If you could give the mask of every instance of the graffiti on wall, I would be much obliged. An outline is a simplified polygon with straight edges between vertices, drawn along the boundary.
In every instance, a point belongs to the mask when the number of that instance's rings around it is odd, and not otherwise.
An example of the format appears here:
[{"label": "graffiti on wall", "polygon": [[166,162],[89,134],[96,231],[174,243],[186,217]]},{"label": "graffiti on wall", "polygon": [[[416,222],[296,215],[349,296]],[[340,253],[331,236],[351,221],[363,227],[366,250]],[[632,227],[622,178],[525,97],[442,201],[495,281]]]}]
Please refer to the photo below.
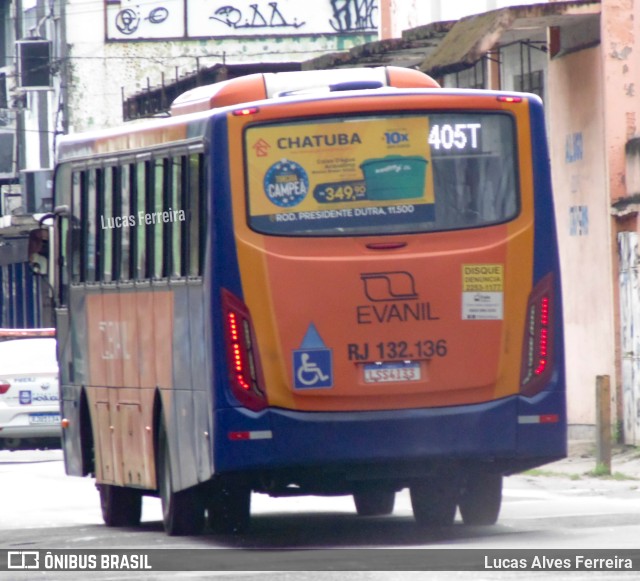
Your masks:
[{"label": "graffiti on wall", "polygon": [[589,210],[587,205],[575,205],[569,207],[569,234],[572,236],[587,236],[589,233]]},{"label": "graffiti on wall", "polygon": [[[117,13],[115,20],[115,26],[118,31],[124,35],[131,35],[136,33],[139,27],[141,20],[141,12],[128,8]],[[159,24],[165,21],[169,16],[169,10],[164,7],[158,7],[152,9],[144,19],[151,24]]]},{"label": "graffiti on wall", "polygon": [[209,18],[218,21],[235,30],[246,29],[300,28],[306,22],[298,22],[297,17],[290,20],[284,15],[278,5],[278,2],[268,2],[269,8],[266,10],[258,4],[250,4],[248,14],[243,14],[243,11],[235,6],[227,5],[217,9]]},{"label": "graffiti on wall", "polygon": [[107,38],[112,39],[137,39],[142,38],[157,39],[184,36],[184,24],[179,24],[180,20],[184,21],[184,0],[140,0],[136,1],[124,0],[117,2],[106,0],[107,25]]},{"label": "graffiti on wall", "polygon": [[377,6],[377,0],[331,0],[332,16],[329,22],[332,28],[336,31],[342,32],[355,31],[374,30],[378,27],[376,21],[378,7]]},{"label": "graffiti on wall", "polygon": [[583,137],[582,132],[576,132],[566,136],[565,143],[565,159],[566,163],[574,163],[583,159],[584,152]]},{"label": "graffiti on wall", "polygon": [[105,0],[107,19],[107,37],[111,40],[221,37],[230,36],[265,36],[311,34],[377,33],[378,0],[319,0],[313,3],[304,3],[294,0],[111,0]]},{"label": "graffiti on wall", "polygon": [[[580,131],[572,133],[566,135],[565,142],[565,162],[571,168],[570,183],[572,197],[580,198],[581,182],[580,163],[584,158],[584,144],[583,133]],[[589,207],[584,204],[574,204],[569,207],[569,236],[589,236]],[[578,163],[578,167],[574,166]]]}]

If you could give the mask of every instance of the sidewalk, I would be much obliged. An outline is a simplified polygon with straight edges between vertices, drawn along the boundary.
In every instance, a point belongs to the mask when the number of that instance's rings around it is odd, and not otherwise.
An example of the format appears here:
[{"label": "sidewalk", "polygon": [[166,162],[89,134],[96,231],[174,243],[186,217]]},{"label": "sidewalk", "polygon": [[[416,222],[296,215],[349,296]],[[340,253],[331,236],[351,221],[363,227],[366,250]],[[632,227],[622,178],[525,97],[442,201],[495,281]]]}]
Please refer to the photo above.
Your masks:
[{"label": "sidewalk", "polygon": [[[541,467],[540,471],[544,473],[550,473],[565,474],[572,477],[579,477],[583,478],[594,477],[593,473],[596,469],[595,446],[594,442],[570,441],[568,458]],[[611,474],[622,479],[640,479],[640,448],[615,445],[612,452]]]}]

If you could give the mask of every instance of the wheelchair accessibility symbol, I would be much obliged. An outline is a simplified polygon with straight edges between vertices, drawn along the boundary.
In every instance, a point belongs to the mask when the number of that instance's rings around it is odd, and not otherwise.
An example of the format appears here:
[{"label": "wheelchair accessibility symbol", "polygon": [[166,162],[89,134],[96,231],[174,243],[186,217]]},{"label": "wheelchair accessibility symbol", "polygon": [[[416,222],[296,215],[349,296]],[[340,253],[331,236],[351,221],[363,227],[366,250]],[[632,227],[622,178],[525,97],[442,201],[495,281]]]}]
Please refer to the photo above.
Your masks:
[{"label": "wheelchair accessibility symbol", "polygon": [[311,324],[305,336],[300,349],[293,351],[294,388],[299,389],[308,389],[331,388],[333,384],[332,351],[324,345],[314,325]]}]

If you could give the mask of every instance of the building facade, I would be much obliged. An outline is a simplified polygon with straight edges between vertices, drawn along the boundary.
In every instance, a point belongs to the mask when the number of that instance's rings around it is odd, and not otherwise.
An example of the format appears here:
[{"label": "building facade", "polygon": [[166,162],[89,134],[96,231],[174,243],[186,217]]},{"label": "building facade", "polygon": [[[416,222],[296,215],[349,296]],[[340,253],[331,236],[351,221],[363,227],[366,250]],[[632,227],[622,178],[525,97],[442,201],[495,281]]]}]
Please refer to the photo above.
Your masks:
[{"label": "building facade", "polygon": [[[597,376],[609,375],[613,389],[613,421],[622,440],[633,445],[640,440],[640,287],[638,249],[640,194],[640,65],[635,44],[640,40],[640,6],[632,0],[589,0],[541,3],[501,0],[434,1],[368,0],[320,0],[312,4],[288,0],[227,3],[206,0],[73,0],[51,3],[40,0],[15,0],[0,4],[0,89],[4,74],[5,98],[0,90],[0,162],[1,214],[36,211],[48,197],[46,169],[51,168],[56,139],[61,134],[121,124],[124,104],[134,104],[123,113],[125,118],[164,112],[168,101],[187,81],[199,84],[235,75],[271,67],[330,68],[391,64],[419,68],[437,78],[446,86],[530,91],[543,97],[546,107],[563,274],[570,434],[574,438],[594,438]],[[22,71],[41,72],[41,60],[19,60],[19,41],[46,41],[50,50],[46,83],[36,87],[23,84]]]},{"label": "building facade", "polygon": [[568,406],[571,438],[592,440],[595,436],[597,376],[609,376],[612,387],[612,418],[616,436],[626,443],[637,444],[640,439],[640,288],[638,273],[638,212],[640,164],[638,130],[640,65],[635,44],[640,38],[640,7],[629,0],[604,0],[600,1],[562,2],[499,9],[459,20],[435,52],[420,67],[442,78],[445,85],[525,90],[539,94],[545,99],[563,280]]},{"label": "building facade", "polygon": [[[57,135],[117,125],[123,122],[123,102],[127,96],[175,82],[213,66],[247,64],[281,66],[286,63],[298,63],[322,54],[351,48],[378,38],[378,0],[350,1],[322,0],[309,4],[288,0],[229,3],[206,0],[88,0],[11,0],[0,5],[0,186],[19,184],[21,172],[51,168]],[[0,207],[0,212],[7,214],[21,204],[10,195],[22,191],[18,186],[4,196],[8,201]],[[25,84],[23,72],[42,73],[38,86]],[[27,59],[22,47],[35,51]]]}]

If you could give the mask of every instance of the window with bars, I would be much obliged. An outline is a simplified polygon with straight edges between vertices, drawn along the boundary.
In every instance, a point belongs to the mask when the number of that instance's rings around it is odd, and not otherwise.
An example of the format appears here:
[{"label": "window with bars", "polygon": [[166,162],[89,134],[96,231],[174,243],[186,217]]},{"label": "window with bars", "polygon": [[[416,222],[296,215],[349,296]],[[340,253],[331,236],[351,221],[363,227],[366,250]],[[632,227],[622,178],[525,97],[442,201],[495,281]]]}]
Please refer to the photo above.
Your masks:
[{"label": "window with bars", "polygon": [[61,182],[66,180],[71,192],[74,242],[71,247],[72,283],[105,283],[121,281],[182,278],[202,275],[204,264],[203,259],[207,228],[204,190],[205,186],[204,157],[200,152],[186,155],[179,153],[138,161],[129,158],[97,166],[76,167],[72,172],[59,171],[57,188],[66,187]]}]

